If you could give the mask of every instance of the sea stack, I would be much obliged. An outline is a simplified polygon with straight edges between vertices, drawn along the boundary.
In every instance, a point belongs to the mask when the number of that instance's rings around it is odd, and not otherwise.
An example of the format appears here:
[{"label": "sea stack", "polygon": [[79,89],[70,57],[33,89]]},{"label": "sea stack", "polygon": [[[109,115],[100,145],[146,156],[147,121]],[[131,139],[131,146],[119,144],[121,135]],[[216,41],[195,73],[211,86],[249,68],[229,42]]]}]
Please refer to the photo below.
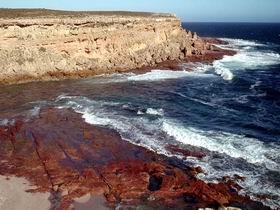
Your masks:
[{"label": "sea stack", "polygon": [[121,72],[148,66],[153,66],[164,61],[171,60],[181,60],[193,55],[202,55],[209,46],[194,33],[184,30],[181,26],[181,22],[175,15],[169,14],[140,13],[130,12],[69,12],[45,10],[8,10],[2,9],[0,19],[0,79],[2,83],[22,82],[36,80],[46,80],[73,77],[80,77],[117,72]]}]

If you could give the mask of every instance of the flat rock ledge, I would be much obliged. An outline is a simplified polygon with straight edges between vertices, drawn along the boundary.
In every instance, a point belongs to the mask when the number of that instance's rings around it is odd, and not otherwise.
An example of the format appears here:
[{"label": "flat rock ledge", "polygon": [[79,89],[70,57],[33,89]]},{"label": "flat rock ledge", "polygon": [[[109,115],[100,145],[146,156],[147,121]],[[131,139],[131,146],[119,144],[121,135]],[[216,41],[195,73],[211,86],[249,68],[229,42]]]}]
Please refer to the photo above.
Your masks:
[{"label": "flat rock ledge", "polygon": [[[238,193],[241,189],[232,178],[224,178],[219,184],[206,183],[196,178],[197,174],[202,172],[201,168],[188,167],[177,159],[159,155],[142,147],[130,143],[121,139],[120,135],[113,130],[88,124],[84,122],[80,115],[69,109],[43,108],[38,115],[27,119],[23,116],[16,117],[12,123],[0,126],[0,175],[24,178],[33,186],[25,191],[32,193],[49,193],[49,199],[52,209],[66,210],[76,206],[83,207],[90,206],[90,202],[104,203],[104,208],[133,209],[137,207],[144,209],[187,209],[191,210],[204,209],[221,209],[234,210],[230,206],[242,209],[253,210],[269,210],[262,203],[251,200],[248,196],[242,196]],[[172,152],[199,158],[204,154],[186,151],[171,146]],[[80,200],[86,200],[85,204]],[[83,209],[92,209],[88,207]]]}]

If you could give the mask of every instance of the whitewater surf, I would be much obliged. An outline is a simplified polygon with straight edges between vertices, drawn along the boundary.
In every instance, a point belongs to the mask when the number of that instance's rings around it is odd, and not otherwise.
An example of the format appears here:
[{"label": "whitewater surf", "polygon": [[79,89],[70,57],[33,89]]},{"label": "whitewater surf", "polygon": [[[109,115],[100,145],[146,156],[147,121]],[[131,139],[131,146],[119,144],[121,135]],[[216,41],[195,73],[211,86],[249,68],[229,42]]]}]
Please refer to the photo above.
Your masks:
[{"label": "whitewater surf", "polygon": [[[98,76],[89,79],[43,83],[39,85],[35,83],[15,86],[5,87],[1,93],[0,126],[14,123],[13,119],[24,112],[26,119],[40,117],[40,110],[49,107],[56,109],[72,109],[76,112],[81,114],[83,120],[89,124],[98,125],[116,130],[124,140],[167,156],[175,156],[187,166],[200,166],[204,171],[197,176],[204,181],[217,183],[224,177],[233,177],[237,175],[244,178],[236,181],[243,188],[241,192],[274,208],[280,207],[280,187],[279,183],[280,159],[280,135],[279,128],[280,120],[279,116],[280,110],[280,50],[279,45],[276,41],[268,42],[251,38],[246,39],[234,36],[220,39],[229,43],[228,45],[219,45],[219,47],[236,51],[235,56],[226,56],[222,59],[209,63],[194,62],[182,64],[183,70],[176,71],[156,69],[140,74],[130,73]],[[180,153],[168,150],[169,145],[200,152],[205,155],[201,158],[191,156],[187,158]]]}]

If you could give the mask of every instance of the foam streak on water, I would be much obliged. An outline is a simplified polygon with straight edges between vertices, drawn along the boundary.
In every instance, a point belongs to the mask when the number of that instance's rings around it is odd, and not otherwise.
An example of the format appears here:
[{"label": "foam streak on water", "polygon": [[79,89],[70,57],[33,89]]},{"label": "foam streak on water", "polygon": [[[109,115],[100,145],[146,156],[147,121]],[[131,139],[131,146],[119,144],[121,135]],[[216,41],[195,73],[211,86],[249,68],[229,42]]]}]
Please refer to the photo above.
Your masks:
[{"label": "foam streak on water", "polygon": [[[225,176],[234,176],[235,174],[246,177],[245,181],[239,183],[244,189],[245,193],[257,198],[257,195],[270,195],[275,197],[264,202],[269,205],[275,207],[280,205],[280,198],[275,195],[280,194],[280,190],[275,177],[279,176],[280,166],[280,144],[275,141],[269,141],[265,138],[276,140],[274,135],[269,135],[269,131],[277,134],[274,124],[279,122],[277,114],[278,102],[274,101],[275,110],[270,111],[272,94],[277,95],[278,91],[271,88],[265,89],[267,81],[262,78],[268,74],[259,74],[255,77],[251,76],[260,69],[264,72],[274,65],[280,64],[279,54],[269,50],[265,44],[244,40],[226,39],[230,44],[221,47],[236,50],[237,54],[233,56],[226,56],[221,60],[215,61],[211,64],[197,63],[190,63],[182,64],[184,71],[155,70],[139,75],[134,73],[106,75],[77,82],[76,85],[58,93],[55,101],[41,101],[33,103],[33,110],[28,106],[27,116],[36,117],[43,106],[54,106],[58,108],[71,108],[80,114],[87,123],[109,127],[118,131],[123,139],[146,148],[167,156],[176,156],[187,164],[201,166],[205,172],[198,177],[209,182],[215,182]],[[192,148],[207,154],[203,159],[197,159],[193,157],[183,157],[179,154],[173,154],[165,148],[168,144],[176,145],[181,148]],[[7,119],[1,119],[0,125],[4,126],[12,122]],[[64,91],[70,95],[62,94]],[[116,87],[112,92],[112,86]]]},{"label": "foam streak on water", "polygon": [[261,142],[255,139],[247,138],[243,136],[222,132],[203,131],[190,127],[186,128],[175,123],[165,121],[163,124],[163,129],[168,135],[172,136],[177,140],[185,144],[191,145],[204,148],[216,152],[223,153],[231,157],[236,158],[242,158],[248,162],[254,164],[259,165],[263,165],[268,168],[272,170],[280,170],[280,166],[273,160],[280,158],[280,148],[275,145],[268,147]]},{"label": "foam streak on water", "polygon": [[[212,63],[185,63],[181,65],[182,71],[172,71],[157,69],[141,74],[132,73],[105,75],[79,80],[37,83],[15,86],[2,86],[0,92],[0,126],[6,126],[13,123],[14,116],[22,116],[26,119],[40,117],[39,111],[45,108],[71,108],[80,114],[87,123],[113,128],[120,133],[122,139],[141,146],[167,156],[180,158],[187,166],[201,166],[205,173],[201,173],[197,176],[207,182],[218,182],[223,176],[232,177],[236,174],[245,177],[244,181],[237,181],[243,188],[243,192],[255,199],[268,196],[268,199],[260,201],[275,208],[280,207],[280,128],[280,41],[278,35],[280,31],[280,25],[270,24],[210,24],[199,25],[200,30],[205,31],[205,27],[210,26],[205,36],[226,37],[232,37],[221,40],[228,41],[229,45],[219,45],[219,47],[236,51],[235,56],[226,56]],[[171,144],[183,149],[201,152],[206,155],[201,160],[194,157],[184,157],[180,154],[168,151],[166,146]],[[245,37],[251,40],[240,39]]]},{"label": "foam streak on water", "polygon": [[217,46],[226,49],[233,50],[237,52],[237,54],[233,56],[225,56],[222,60],[214,61],[213,65],[215,73],[219,75],[226,80],[232,80],[234,77],[234,72],[240,70],[248,69],[252,70],[256,69],[260,67],[267,68],[272,65],[280,64],[280,54],[273,52],[268,49],[264,50],[259,50],[258,47],[266,47],[266,45],[264,44],[252,41],[237,39],[221,38],[221,40],[230,43],[227,45],[219,45]]},{"label": "foam streak on water", "polygon": [[203,74],[200,72],[196,71],[192,72],[186,71],[182,71],[164,70],[151,70],[153,71],[143,74],[130,76],[126,79],[129,81],[156,81],[170,79],[175,79],[187,77],[196,77],[201,76],[203,77],[208,76],[210,75]]},{"label": "foam streak on water", "polygon": [[[234,80],[234,72],[246,69],[254,70],[260,67],[267,68],[272,65],[280,64],[280,55],[267,49],[268,50],[259,50],[258,47],[266,47],[266,45],[252,41],[245,40],[239,39],[228,39],[222,38],[220,39],[229,43],[228,45],[219,45],[217,46],[226,49],[233,50],[237,52],[237,54],[233,56],[224,56],[224,58],[220,60],[214,61],[212,65],[199,63],[187,63],[182,66],[187,70],[193,70],[191,71],[181,71],[165,70],[155,69],[143,74],[136,74],[132,73],[122,74],[106,75],[108,76],[99,77],[99,80],[94,80],[95,83],[121,83],[129,81],[137,82],[146,81],[152,82],[155,81],[160,81],[170,79],[175,79],[187,77],[209,77],[217,75],[227,81]],[[93,82],[91,79],[86,82]]]},{"label": "foam streak on water", "polygon": [[[158,130],[159,127],[162,132],[173,138],[177,141],[182,143],[207,149],[207,150],[216,152],[223,153],[233,158],[241,158],[252,164],[260,165],[272,170],[280,170],[279,163],[274,162],[280,159],[280,150],[279,146],[273,144],[269,146],[256,139],[250,138],[243,136],[224,132],[208,131],[204,131],[189,127],[185,127],[179,123],[163,117],[164,109],[147,108],[145,113],[159,117],[155,120],[151,121],[143,116],[144,117],[139,117],[139,110],[135,112],[135,116],[125,116],[120,114],[118,110],[124,108],[125,106],[118,103],[92,100],[86,97],[74,96],[61,96],[56,99],[60,104],[60,108],[72,107],[76,111],[83,114],[83,117],[88,123],[100,125],[108,125],[118,130],[122,133],[126,133],[128,131],[133,131],[131,135],[142,135],[143,138],[146,134],[147,140],[151,134],[155,138],[146,142],[149,143],[158,140],[153,130],[153,129]],[[149,129],[151,133],[148,132]]]},{"label": "foam streak on water", "polygon": [[[107,126],[116,130],[121,134],[122,138],[136,144],[165,155],[169,156],[171,155],[164,147],[169,144],[182,144],[198,147],[205,151],[208,156],[201,160],[188,157],[187,162],[197,165],[203,166],[206,174],[202,174],[198,177],[207,181],[213,181],[224,176],[229,175],[233,176],[237,174],[241,176],[247,176],[245,182],[240,183],[244,188],[244,192],[248,193],[252,196],[256,194],[275,194],[280,193],[280,190],[269,184],[263,180],[267,171],[279,171],[280,149],[279,145],[269,144],[265,144],[257,139],[247,137],[226,132],[206,131],[191,127],[187,127],[169,118],[164,116],[164,109],[150,108],[139,110],[135,110],[134,114],[127,116],[123,113],[130,105],[126,104],[104,101],[96,101],[85,97],[77,96],[68,96],[62,95],[56,99],[57,107],[62,108],[71,107],[77,112],[82,114],[86,122],[91,124]],[[278,201],[272,201],[268,200],[267,204],[275,206]],[[211,155],[216,154],[214,159]],[[152,114],[153,118],[149,117]]]},{"label": "foam streak on water", "polygon": [[[246,177],[245,181],[238,183],[244,188],[244,192],[256,198],[260,195],[267,195],[274,196],[273,199],[268,199],[264,202],[273,207],[280,206],[278,179],[280,168],[280,146],[276,136],[278,131],[274,126],[279,120],[277,113],[280,102],[274,100],[272,105],[270,100],[279,93],[263,78],[266,74],[251,75],[259,71],[265,72],[275,65],[280,64],[279,54],[269,50],[265,44],[244,40],[226,39],[230,44],[221,47],[236,50],[237,54],[233,56],[226,56],[221,60],[215,61],[211,64],[197,63],[190,63],[182,64],[183,71],[154,70],[140,75],[132,73],[126,74],[103,75],[95,78],[78,81],[57,94],[58,96],[55,101],[43,101],[35,103],[33,110],[29,106],[26,116],[36,117],[43,106],[54,106],[58,108],[71,108],[80,114],[87,123],[109,127],[118,131],[123,139],[146,148],[167,156],[176,156],[187,164],[201,166],[205,172],[198,177],[209,182],[215,182],[225,176],[234,176],[235,174]],[[179,154],[173,154],[165,148],[168,144],[176,145],[181,148],[192,148],[207,154],[203,159],[197,159],[193,157],[183,157]],[[12,122],[7,119],[1,119],[0,125],[6,125]],[[62,94],[65,90],[69,95]],[[268,81],[272,78],[268,77]]]}]

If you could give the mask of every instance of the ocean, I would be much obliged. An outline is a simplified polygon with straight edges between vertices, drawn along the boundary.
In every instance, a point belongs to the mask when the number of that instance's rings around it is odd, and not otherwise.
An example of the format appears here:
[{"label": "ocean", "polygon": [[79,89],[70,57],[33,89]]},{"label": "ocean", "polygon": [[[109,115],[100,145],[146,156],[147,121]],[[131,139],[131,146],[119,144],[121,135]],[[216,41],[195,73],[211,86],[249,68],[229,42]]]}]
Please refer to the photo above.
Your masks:
[{"label": "ocean", "polygon": [[[184,23],[183,27],[189,30],[195,31],[201,36],[219,38],[230,43],[219,47],[238,51],[235,56],[227,56],[210,64],[200,63],[183,63],[181,67],[194,71],[174,71],[155,69],[150,72],[138,75],[133,73],[117,74],[86,79],[51,82],[44,82],[5,86],[0,87],[0,125],[12,123],[15,116],[23,113],[29,117],[36,117],[43,107],[72,108],[77,112],[82,114],[83,119],[90,124],[100,125],[112,128],[118,131],[124,140],[134,143],[168,156],[175,156],[183,161],[185,165],[201,166],[205,173],[199,174],[199,178],[208,182],[217,182],[223,177],[233,177],[238,174],[246,179],[237,181],[243,188],[241,192],[249,195],[254,199],[259,200],[264,196],[268,198],[260,201],[274,208],[280,207],[280,55],[280,24],[256,23]],[[202,152],[207,155],[201,159],[190,157],[186,158],[179,154],[172,153],[166,149],[167,145],[175,145],[179,148]]]}]

